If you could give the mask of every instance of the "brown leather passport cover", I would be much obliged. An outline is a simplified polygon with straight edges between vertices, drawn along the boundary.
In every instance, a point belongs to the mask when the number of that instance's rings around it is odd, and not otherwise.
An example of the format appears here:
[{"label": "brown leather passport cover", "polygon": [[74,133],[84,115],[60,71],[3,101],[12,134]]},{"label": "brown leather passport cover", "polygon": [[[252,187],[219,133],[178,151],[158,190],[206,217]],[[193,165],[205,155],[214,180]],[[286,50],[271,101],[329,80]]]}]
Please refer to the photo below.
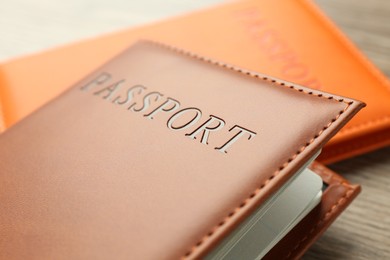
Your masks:
[{"label": "brown leather passport cover", "polygon": [[[139,42],[79,82],[73,87],[0,135],[0,222],[1,228],[0,257],[10,259],[22,258],[49,259],[104,259],[111,258],[152,259],[201,258],[242,220],[279,188],[299,169],[364,105],[358,101],[306,88],[202,57],[176,48],[149,42]],[[288,257],[302,251],[322,230],[357,190],[339,184],[335,193],[336,202],[323,201],[312,219],[324,214],[312,228],[305,233],[297,232],[302,237]]]}]

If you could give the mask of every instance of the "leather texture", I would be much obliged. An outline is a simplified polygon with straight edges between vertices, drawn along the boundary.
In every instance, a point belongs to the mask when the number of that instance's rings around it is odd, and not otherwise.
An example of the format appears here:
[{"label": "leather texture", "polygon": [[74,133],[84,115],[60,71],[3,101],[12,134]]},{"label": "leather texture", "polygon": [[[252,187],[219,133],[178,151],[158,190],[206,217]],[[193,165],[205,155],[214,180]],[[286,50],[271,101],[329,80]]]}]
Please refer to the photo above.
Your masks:
[{"label": "leather texture", "polygon": [[[151,259],[200,258],[205,254],[241,221],[282,185],[338,131],[364,104],[358,101],[310,89],[216,61],[172,47],[150,42],[139,42],[76,84],[57,98],[0,135],[0,172],[1,176],[0,219],[2,229],[0,256],[7,259],[29,258],[42,259],[101,259],[114,258]],[[257,134],[239,139],[225,154],[215,148],[232,138],[232,129],[238,125]],[[197,117],[183,117],[170,125],[171,120],[178,111],[184,108],[199,108],[202,118],[194,124],[187,123]],[[201,132],[192,139],[190,134],[213,117],[223,119],[224,123],[207,124],[211,132]],[[154,93],[153,98],[145,99],[148,93]]]},{"label": "leather texture", "polygon": [[150,25],[118,32],[51,50],[46,52],[4,63],[0,68],[0,95],[2,99],[6,126],[8,127],[38,108],[99,66],[140,38],[157,40],[176,45],[210,57],[307,86],[363,100],[368,104],[368,108],[361,112],[326,145],[319,160],[325,163],[337,161],[390,144],[390,101],[389,82],[339,31],[310,1],[280,0],[250,0],[235,2]]},{"label": "leather texture", "polygon": [[321,235],[352,201],[361,191],[361,186],[351,184],[339,175],[323,165],[317,162],[315,162],[309,167],[322,178],[324,183],[328,186],[323,193],[320,204],[308,215],[262,259],[268,260],[277,259],[300,259],[306,251]]}]

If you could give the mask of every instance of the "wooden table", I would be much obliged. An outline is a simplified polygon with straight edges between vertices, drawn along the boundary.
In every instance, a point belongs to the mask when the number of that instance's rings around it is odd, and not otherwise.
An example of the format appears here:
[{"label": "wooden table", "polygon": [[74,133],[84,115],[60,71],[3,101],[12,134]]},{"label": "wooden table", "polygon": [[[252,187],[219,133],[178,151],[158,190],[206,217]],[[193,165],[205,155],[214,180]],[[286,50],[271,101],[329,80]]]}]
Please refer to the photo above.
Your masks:
[{"label": "wooden table", "polygon": [[[0,59],[5,59],[45,49],[56,45],[153,20],[219,2],[222,0],[169,0],[164,1],[152,0],[137,1],[113,0],[108,1],[100,0],[69,0],[65,1],[43,0],[30,1],[26,0],[16,0],[2,2],[0,10]],[[340,218],[336,221],[316,244],[309,251],[303,259],[390,259],[390,147],[378,151],[332,165],[331,168],[342,174],[353,183],[360,183],[363,187],[363,192]],[[390,1],[380,0],[315,0],[325,11],[357,45],[386,75],[390,76]],[[42,17],[51,20],[50,24],[45,23]]]},{"label": "wooden table", "polygon": [[[361,194],[332,226],[328,230],[311,249],[303,259],[390,259],[390,148],[386,148],[332,165],[331,168],[340,173],[352,182],[361,184],[363,189]],[[386,75],[390,77],[390,1],[376,0],[372,1],[356,0],[315,0],[320,6],[352,40]]]}]

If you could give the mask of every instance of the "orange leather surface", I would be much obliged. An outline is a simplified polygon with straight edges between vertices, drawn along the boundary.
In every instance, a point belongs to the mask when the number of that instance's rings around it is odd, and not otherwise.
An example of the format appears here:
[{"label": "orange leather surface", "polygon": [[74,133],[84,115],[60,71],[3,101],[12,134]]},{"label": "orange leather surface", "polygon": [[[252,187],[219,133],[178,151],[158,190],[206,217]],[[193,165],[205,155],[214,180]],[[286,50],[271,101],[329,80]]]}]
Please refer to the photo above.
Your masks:
[{"label": "orange leather surface", "polygon": [[386,145],[390,143],[390,90],[388,80],[360,54],[358,50],[307,0],[266,0],[260,1],[249,0],[232,3],[142,27],[134,28],[65,46],[39,54],[11,61],[2,65],[0,73],[1,87],[0,91],[6,127],[12,125],[52,98],[139,38],[155,39],[191,50],[204,55],[287,80],[333,93],[349,96],[366,102],[369,106],[340,131],[323,150],[320,160],[327,163],[342,159]]},{"label": "orange leather surface", "polygon": [[[70,89],[0,135],[0,179],[1,185],[0,208],[1,237],[0,258],[7,259],[33,258],[40,259],[177,259],[181,257],[198,260],[239,223],[297,172],[324,144],[365,105],[361,102],[292,84],[193,54],[179,49],[148,42],[139,42],[76,84]],[[233,140],[237,125],[247,133],[224,153],[216,147]],[[198,109],[201,118],[186,114],[178,119],[174,116],[187,108]],[[198,131],[199,127],[218,117],[217,121],[206,125],[210,132]],[[326,200],[322,202],[325,210],[334,202]],[[249,139],[248,130],[255,134]]]}]

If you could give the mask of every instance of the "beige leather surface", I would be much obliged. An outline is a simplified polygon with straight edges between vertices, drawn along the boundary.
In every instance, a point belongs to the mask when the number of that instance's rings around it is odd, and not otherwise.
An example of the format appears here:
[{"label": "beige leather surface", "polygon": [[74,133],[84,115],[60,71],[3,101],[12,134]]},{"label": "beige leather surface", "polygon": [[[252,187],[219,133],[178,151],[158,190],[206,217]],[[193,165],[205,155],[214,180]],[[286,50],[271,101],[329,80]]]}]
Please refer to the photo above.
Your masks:
[{"label": "beige leather surface", "polygon": [[[80,82],[73,88],[26,119],[12,127],[0,136],[0,180],[1,184],[0,209],[1,236],[0,256],[4,258],[68,259],[96,258],[169,259],[183,257],[195,258],[203,254],[252,209],[263,201],[289,177],[362,107],[362,103],[274,80],[177,50],[142,41]],[[168,128],[170,116],[181,109],[191,107],[201,109],[202,115],[198,122],[185,129],[173,130]],[[149,110],[135,112],[127,109],[132,102],[124,102],[129,88],[140,83],[147,89],[139,95],[134,95],[135,109],[141,108],[143,94],[155,91],[163,94],[157,102],[151,101]],[[210,119],[210,115],[223,119],[225,124],[220,130],[210,133],[207,144],[202,143],[202,131],[193,140],[184,134],[192,134],[200,125]],[[226,154],[215,149],[230,140],[237,132],[229,131],[235,124],[256,133],[249,141],[247,134],[229,147]],[[181,102],[176,111],[161,111],[148,118],[152,110],[165,102],[167,97]],[[192,117],[184,117],[174,122],[176,126],[183,124]],[[109,73],[113,77],[103,82],[102,73]],[[117,87],[115,83],[123,79],[124,83]]]}]

